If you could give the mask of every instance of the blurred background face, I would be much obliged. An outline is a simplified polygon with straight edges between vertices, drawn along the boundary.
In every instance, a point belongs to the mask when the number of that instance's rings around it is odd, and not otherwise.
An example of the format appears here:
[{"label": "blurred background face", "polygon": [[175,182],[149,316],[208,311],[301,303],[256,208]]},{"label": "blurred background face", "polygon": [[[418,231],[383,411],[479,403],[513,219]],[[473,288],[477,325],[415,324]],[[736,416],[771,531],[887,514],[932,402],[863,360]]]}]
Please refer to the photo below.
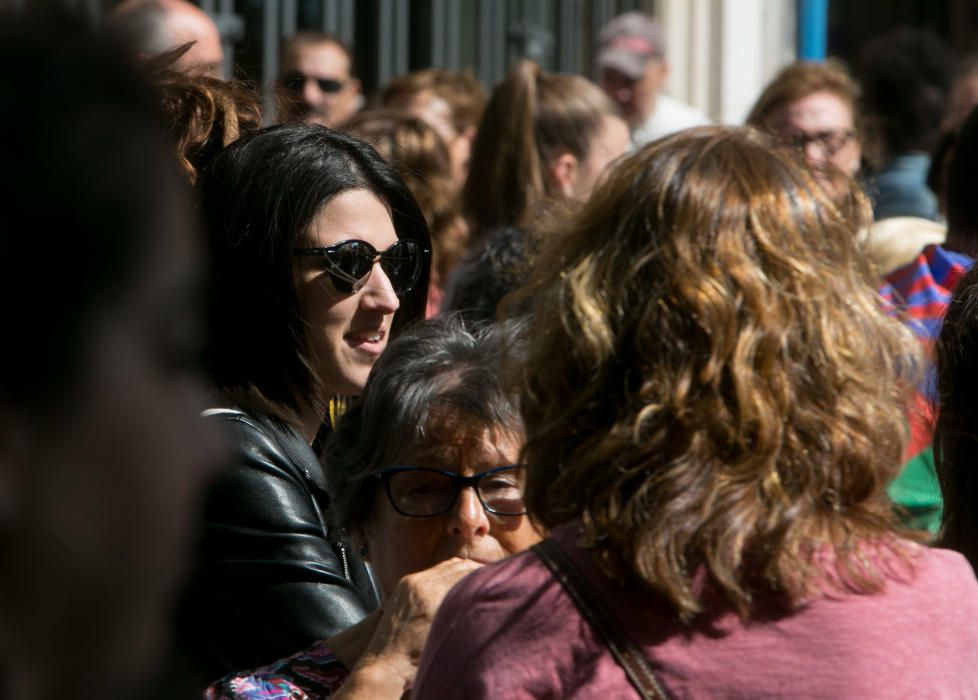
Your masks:
[{"label": "blurred background face", "polygon": [[[500,516],[486,512],[473,488],[461,489],[451,510],[442,515],[427,517],[410,517],[399,514],[393,507],[384,488],[378,487],[372,511],[364,530],[369,560],[378,577],[383,593],[388,596],[402,576],[425,569],[454,556],[487,564],[526,549],[541,538],[526,516]],[[429,445],[406,452],[396,466],[429,467],[468,476],[500,466],[516,464],[522,440],[500,428],[492,432],[480,428],[464,431],[464,416],[455,420],[436,420],[428,427]]]},{"label": "blurred background face", "polygon": [[451,161],[453,180],[460,189],[466,178],[471,151],[472,134],[461,134],[456,128],[451,107],[448,102],[429,90],[421,90],[402,106],[405,112],[423,120],[436,131],[448,150]]},{"label": "blurred background face", "polygon": [[49,682],[89,689],[94,697],[112,697],[111,685],[123,687],[138,679],[159,655],[175,590],[185,573],[195,533],[195,518],[204,484],[221,460],[224,452],[213,427],[200,418],[204,384],[197,367],[203,344],[198,253],[186,226],[175,226],[147,253],[145,267],[131,274],[132,283],[91,314],[81,345],[78,378],[64,404],[42,419],[26,423],[18,438],[20,459],[12,487],[16,506],[15,537],[5,545],[5,588],[22,602],[23,619],[6,621],[26,649],[71,645]]},{"label": "blurred background face", "polygon": [[629,127],[634,129],[642,124],[654,111],[656,97],[664,87],[668,74],[668,65],[662,59],[654,59],[647,62],[643,75],[635,79],[613,68],[603,68],[601,87],[619,107]]},{"label": "blurred background face", "polygon": [[341,47],[331,41],[309,45],[299,46],[284,57],[281,82],[288,94],[288,118],[302,120],[334,128],[350,119],[359,108],[360,84],[351,75],[350,59]]},{"label": "blurred background face", "polygon": [[770,129],[788,144],[801,150],[810,166],[817,172],[824,172],[827,164],[831,164],[846,174],[854,174],[859,170],[861,150],[855,130],[853,111],[850,106],[838,96],[831,92],[819,91],[787,104],[775,111],[769,122]]}]

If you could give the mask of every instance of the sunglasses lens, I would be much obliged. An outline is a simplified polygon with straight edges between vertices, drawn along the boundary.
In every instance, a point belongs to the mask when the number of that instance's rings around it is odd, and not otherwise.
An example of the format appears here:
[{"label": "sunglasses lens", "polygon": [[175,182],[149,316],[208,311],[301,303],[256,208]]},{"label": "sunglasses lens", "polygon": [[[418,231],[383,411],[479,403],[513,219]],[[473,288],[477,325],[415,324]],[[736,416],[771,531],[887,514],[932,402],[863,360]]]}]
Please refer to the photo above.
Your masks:
[{"label": "sunglasses lens", "polygon": [[355,289],[371,272],[375,250],[364,241],[352,240],[332,247],[327,252],[327,259],[330,269],[331,281],[336,290],[342,293],[353,293]]},{"label": "sunglasses lens", "polygon": [[317,79],[317,82],[320,88],[323,92],[332,94],[337,93],[342,89],[343,85],[341,81],[333,79]]},{"label": "sunglasses lens", "polygon": [[422,252],[420,247],[415,241],[400,240],[383,253],[381,260],[382,268],[389,279],[395,292],[400,295],[410,291],[415,285],[420,277],[422,269]]}]

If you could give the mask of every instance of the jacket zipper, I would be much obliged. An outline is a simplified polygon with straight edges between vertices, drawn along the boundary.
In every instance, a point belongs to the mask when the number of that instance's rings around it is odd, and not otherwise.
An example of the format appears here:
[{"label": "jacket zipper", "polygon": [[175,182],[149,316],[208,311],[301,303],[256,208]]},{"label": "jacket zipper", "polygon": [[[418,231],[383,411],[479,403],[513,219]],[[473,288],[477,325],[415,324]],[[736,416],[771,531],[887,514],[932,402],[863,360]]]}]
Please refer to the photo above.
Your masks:
[{"label": "jacket zipper", "polygon": [[345,578],[352,583],[352,579],[350,573],[347,557],[346,551],[346,547],[343,543],[339,543],[339,548],[342,565]]}]

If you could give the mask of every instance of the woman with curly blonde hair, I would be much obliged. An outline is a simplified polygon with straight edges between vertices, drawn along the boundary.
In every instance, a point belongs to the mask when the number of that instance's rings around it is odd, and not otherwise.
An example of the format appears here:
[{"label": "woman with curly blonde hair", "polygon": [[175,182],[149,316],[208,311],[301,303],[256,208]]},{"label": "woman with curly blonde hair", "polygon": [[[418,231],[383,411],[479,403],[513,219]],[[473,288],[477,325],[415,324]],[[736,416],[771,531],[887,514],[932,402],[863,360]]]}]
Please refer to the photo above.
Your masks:
[{"label": "woman with curly blonde hair", "polygon": [[541,547],[473,574],[453,591],[439,612],[421,662],[415,698],[634,697],[633,685],[642,697],[972,697],[978,692],[978,584],[960,555],[915,544],[897,529],[884,491],[900,460],[905,433],[902,406],[918,358],[910,333],[880,311],[870,266],[859,253],[849,217],[835,208],[808,170],[755,131],[704,127],[652,143],[612,171],[584,209],[541,258],[536,277],[528,359],[519,373],[527,438],[521,461],[528,467],[526,498],[529,515],[552,533]]}]

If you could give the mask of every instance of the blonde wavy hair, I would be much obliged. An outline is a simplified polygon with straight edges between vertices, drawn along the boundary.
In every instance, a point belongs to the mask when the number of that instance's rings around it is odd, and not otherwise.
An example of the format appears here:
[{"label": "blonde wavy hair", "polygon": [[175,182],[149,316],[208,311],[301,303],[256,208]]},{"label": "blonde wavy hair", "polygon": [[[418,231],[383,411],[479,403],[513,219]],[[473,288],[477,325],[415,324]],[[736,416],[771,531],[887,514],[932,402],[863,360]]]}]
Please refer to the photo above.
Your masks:
[{"label": "blonde wavy hair", "polygon": [[833,585],[858,592],[878,591],[889,574],[865,554],[867,545],[910,561],[883,490],[900,463],[905,434],[903,405],[918,362],[916,344],[908,331],[881,311],[870,266],[856,246],[854,222],[831,202],[802,164],[775,150],[765,136],[750,129],[709,128],[690,130],[651,144],[616,166],[562,236],[552,236],[528,288],[535,302],[528,357],[518,371],[528,440],[522,456],[530,471],[526,494],[530,515],[546,529],[578,519],[602,567],[630,575],[667,598],[684,621],[703,610],[700,591],[692,582],[699,573],[744,617],[750,617],[755,594],[762,590],[793,606]]}]

